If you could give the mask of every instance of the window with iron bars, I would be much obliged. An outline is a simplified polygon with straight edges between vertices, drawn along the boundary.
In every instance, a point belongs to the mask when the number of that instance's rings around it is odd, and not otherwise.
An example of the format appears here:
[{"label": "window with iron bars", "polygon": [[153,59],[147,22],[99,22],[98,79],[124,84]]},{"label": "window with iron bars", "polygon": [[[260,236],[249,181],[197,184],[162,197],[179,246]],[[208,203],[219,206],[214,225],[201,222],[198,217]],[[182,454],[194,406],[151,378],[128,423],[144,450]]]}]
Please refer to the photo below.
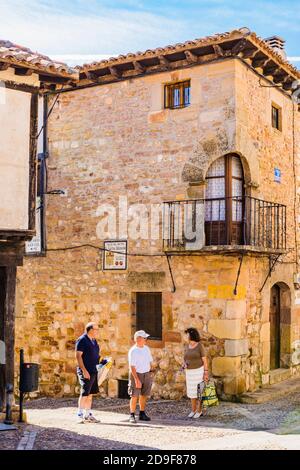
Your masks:
[{"label": "window with iron bars", "polygon": [[162,340],[162,292],[136,292],[136,330],[143,330],[150,334],[150,339]]},{"label": "window with iron bars", "polygon": [[164,108],[174,109],[186,107],[190,104],[190,80],[185,80],[187,81],[178,82],[170,84],[166,84],[164,90]]}]

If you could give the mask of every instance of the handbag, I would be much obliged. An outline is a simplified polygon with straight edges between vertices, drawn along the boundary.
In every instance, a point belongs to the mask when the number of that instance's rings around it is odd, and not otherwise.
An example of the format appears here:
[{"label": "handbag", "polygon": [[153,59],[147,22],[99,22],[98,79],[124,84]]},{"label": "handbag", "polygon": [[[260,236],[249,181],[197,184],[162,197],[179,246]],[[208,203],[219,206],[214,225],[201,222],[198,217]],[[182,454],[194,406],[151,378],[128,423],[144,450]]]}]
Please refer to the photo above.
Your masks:
[{"label": "handbag", "polygon": [[216,389],[215,385],[213,381],[209,381],[209,382],[205,384],[202,396],[202,403],[204,407],[215,406],[219,405],[219,401],[217,396]]},{"label": "handbag", "polygon": [[198,400],[202,400],[203,398],[203,394],[205,387],[205,382],[203,381],[201,382],[197,385],[197,398]]}]

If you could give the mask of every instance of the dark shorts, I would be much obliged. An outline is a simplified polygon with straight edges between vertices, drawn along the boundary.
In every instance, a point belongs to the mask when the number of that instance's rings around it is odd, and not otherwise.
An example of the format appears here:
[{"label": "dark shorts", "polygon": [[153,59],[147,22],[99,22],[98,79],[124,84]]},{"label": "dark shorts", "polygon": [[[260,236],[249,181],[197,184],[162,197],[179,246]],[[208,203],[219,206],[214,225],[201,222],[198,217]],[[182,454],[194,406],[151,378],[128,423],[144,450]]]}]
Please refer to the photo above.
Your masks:
[{"label": "dark shorts", "polygon": [[132,398],[132,396],[136,397],[140,395],[145,396],[150,396],[151,392],[151,389],[153,380],[151,372],[148,372],[144,373],[137,373],[137,375],[142,385],[142,388],[138,389],[136,387],[134,378],[132,374],[130,376],[128,386],[128,393]]},{"label": "dark shorts", "polygon": [[85,379],[81,370],[77,370],[77,374],[78,378],[81,388],[80,395],[83,396],[88,396],[92,394],[96,394],[99,393],[99,389],[97,379],[97,374],[90,374],[90,379]]}]

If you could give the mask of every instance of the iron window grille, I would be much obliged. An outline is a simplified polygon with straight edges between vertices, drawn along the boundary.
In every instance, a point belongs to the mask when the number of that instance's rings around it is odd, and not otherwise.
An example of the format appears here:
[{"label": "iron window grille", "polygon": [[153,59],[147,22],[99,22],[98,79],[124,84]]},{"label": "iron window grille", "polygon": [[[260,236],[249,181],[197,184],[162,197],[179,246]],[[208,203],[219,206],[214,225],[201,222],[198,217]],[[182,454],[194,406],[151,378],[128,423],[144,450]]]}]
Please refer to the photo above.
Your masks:
[{"label": "iron window grille", "polygon": [[186,80],[186,81],[169,84],[166,84],[164,90],[164,107],[166,108],[173,109],[182,108],[190,105],[190,91],[191,87],[190,84],[190,80]]},{"label": "iron window grille", "polygon": [[136,292],[136,330],[143,330],[150,334],[150,339],[161,340],[162,338],[162,292]]}]

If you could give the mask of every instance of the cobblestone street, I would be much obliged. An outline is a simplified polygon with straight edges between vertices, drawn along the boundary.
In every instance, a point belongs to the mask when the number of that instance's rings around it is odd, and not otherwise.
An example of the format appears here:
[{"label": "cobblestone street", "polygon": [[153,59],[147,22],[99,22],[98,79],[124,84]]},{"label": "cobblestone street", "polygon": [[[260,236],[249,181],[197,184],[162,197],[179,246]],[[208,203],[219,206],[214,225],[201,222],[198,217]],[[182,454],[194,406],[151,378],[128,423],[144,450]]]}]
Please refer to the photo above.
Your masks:
[{"label": "cobblestone street", "polygon": [[210,408],[206,416],[196,420],[186,419],[189,409],[187,400],[151,402],[147,409],[153,420],[149,423],[128,424],[128,400],[101,399],[95,400],[95,416],[101,419],[101,424],[76,424],[76,399],[54,399],[42,398],[26,403],[28,424],[18,425],[17,431],[0,432],[0,449],[12,449],[27,450],[48,449],[52,450],[63,449],[103,449],[107,450],[144,449],[180,450],[187,449],[193,450],[202,449],[267,449],[278,450],[291,449],[300,450],[300,393],[294,393],[286,398],[259,405],[250,405],[221,402],[219,406]]}]

